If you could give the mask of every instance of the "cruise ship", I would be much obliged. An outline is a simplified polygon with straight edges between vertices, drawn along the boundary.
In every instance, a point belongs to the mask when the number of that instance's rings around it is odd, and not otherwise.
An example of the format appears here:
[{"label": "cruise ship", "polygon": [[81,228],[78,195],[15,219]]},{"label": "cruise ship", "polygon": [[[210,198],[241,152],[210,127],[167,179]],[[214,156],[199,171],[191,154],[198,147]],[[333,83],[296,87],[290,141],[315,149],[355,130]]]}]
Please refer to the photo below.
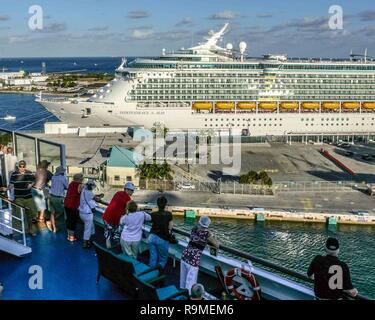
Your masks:
[{"label": "cruise ship", "polygon": [[187,49],[182,48],[175,52],[167,52],[163,48],[161,56],[154,58],[138,58],[128,62],[124,58],[121,65],[117,68],[115,78],[87,99],[53,99],[40,96],[36,100],[65,123],[74,127],[107,126],[141,127],[148,128],[161,125],[171,130],[209,130],[235,133],[256,137],[312,134],[321,135],[345,135],[370,134],[374,132],[375,114],[375,62],[365,56],[351,54],[349,60],[299,59],[291,59],[282,54],[267,54],[260,58],[250,58],[246,52],[247,45],[243,41],[239,43],[238,49],[232,44],[219,45],[229,27],[227,23],[219,32],[210,31],[204,42]]}]

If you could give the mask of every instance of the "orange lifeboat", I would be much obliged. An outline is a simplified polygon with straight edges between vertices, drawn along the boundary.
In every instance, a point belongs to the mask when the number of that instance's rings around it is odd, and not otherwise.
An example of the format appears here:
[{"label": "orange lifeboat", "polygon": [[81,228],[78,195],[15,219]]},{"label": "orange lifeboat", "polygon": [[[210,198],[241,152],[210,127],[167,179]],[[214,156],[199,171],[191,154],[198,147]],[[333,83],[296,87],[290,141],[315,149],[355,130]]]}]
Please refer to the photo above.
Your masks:
[{"label": "orange lifeboat", "polygon": [[312,110],[319,109],[320,107],[320,103],[318,102],[303,102],[302,105],[303,109],[307,109]]},{"label": "orange lifeboat", "polygon": [[235,103],[233,102],[217,102],[215,106],[217,108],[215,109],[222,110],[230,110],[234,109],[235,105]]},{"label": "orange lifeboat", "polygon": [[340,106],[340,102],[323,102],[322,107],[322,108],[330,110],[335,110],[339,108]]},{"label": "orange lifeboat", "polygon": [[245,110],[254,109],[256,108],[256,102],[240,102],[237,104],[237,108],[242,110],[245,109]]},{"label": "orange lifeboat", "polygon": [[362,108],[367,109],[375,109],[375,102],[365,102],[362,104]]},{"label": "orange lifeboat", "polygon": [[298,102],[284,102],[280,103],[280,108],[286,110],[294,110],[298,109],[299,105]]},{"label": "orange lifeboat", "polygon": [[343,102],[342,107],[343,109],[350,110],[355,110],[359,108],[360,107],[360,103],[358,102]]},{"label": "orange lifeboat", "polygon": [[193,109],[196,110],[211,110],[212,108],[212,103],[210,102],[205,102],[201,101],[203,102],[194,102],[192,106]]},{"label": "orange lifeboat", "polygon": [[259,104],[259,108],[265,110],[275,110],[277,107],[277,102],[260,102]]}]

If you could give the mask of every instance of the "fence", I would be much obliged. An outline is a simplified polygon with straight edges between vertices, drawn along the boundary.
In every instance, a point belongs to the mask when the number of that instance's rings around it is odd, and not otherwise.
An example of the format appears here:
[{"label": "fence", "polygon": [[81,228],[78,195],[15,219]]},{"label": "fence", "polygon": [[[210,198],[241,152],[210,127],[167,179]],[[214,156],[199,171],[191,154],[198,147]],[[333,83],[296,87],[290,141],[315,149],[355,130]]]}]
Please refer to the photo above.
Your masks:
[{"label": "fence", "polygon": [[278,182],[274,184],[273,188],[275,193],[284,192],[341,192],[356,191],[356,183],[353,181],[287,181],[285,182]]},{"label": "fence", "polygon": [[252,195],[274,195],[278,193],[289,192],[345,192],[358,190],[354,181],[335,181],[331,182],[325,181],[292,181],[278,182],[270,187],[262,185],[252,184],[241,184],[237,181],[223,182],[207,182],[182,180],[178,181],[174,180],[140,180],[139,185],[140,189],[149,190],[182,191],[208,192],[229,194]]}]

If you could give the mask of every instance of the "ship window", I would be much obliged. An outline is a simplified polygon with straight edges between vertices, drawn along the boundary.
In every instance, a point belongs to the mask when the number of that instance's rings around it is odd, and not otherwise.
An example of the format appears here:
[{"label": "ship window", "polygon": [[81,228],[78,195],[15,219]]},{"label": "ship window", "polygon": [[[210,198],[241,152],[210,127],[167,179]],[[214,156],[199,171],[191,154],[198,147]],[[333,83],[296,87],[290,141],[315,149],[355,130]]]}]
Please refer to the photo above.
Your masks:
[{"label": "ship window", "polygon": [[114,177],[114,181],[120,181],[120,176],[119,175],[115,175]]}]

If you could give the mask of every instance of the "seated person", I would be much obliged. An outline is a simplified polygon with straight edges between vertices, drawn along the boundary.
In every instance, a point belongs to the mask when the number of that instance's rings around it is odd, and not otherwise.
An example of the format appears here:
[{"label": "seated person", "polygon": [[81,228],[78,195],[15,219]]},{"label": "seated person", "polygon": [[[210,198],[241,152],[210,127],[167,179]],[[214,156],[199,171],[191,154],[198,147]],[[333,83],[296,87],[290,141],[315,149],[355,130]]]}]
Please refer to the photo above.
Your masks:
[{"label": "seated person", "polygon": [[191,289],[190,300],[204,300],[203,295],[204,297],[205,291],[204,287],[202,284],[198,283],[197,283],[193,285]]}]

